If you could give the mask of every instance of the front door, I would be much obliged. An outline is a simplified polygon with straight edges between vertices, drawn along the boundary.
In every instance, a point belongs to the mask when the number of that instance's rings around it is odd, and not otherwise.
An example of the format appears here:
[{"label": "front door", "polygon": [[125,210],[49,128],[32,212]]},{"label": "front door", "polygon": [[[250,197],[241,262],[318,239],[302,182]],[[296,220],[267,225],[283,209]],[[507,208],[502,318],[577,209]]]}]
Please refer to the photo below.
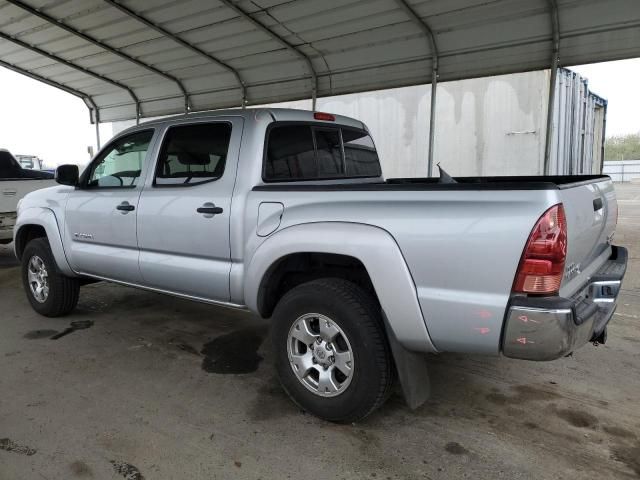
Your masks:
[{"label": "front door", "polygon": [[72,268],[77,272],[130,283],[140,283],[141,278],[138,265],[138,248],[136,230],[136,220],[139,197],[142,187],[147,153],[155,130],[149,129],[121,137],[113,141],[92,163],[82,177],[79,187],[69,195],[65,211],[65,245],[69,246],[67,253]]},{"label": "front door", "polygon": [[168,127],[164,135],[153,177],[148,178],[140,199],[138,214],[138,236],[140,248],[140,268],[145,285],[202,299],[221,301],[229,301],[229,279],[231,264],[230,241],[230,212],[243,124],[238,116],[207,121],[190,121]]}]

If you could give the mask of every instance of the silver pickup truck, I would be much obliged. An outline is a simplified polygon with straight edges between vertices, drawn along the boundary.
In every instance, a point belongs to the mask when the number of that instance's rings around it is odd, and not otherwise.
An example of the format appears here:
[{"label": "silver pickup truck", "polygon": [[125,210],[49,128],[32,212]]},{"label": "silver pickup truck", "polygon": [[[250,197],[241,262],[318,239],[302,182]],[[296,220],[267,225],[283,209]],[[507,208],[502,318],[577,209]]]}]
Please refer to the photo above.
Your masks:
[{"label": "silver pickup truck", "polygon": [[617,220],[617,205],[612,182],[607,176],[426,178],[420,179],[383,179],[376,149],[365,125],[358,120],[325,113],[279,109],[248,109],[205,113],[149,122],[123,132],[102,149],[81,176],[73,164],[57,168],[58,186],[30,194],[20,203],[15,233],[15,253],[22,262],[24,287],[33,309],[46,316],[61,316],[74,310],[81,285],[89,279],[106,280],[207,303],[248,310],[272,321],[273,352],[281,384],[294,401],[304,409],[330,421],[349,422],[365,417],[386,400],[397,377],[410,406],[418,406],[429,394],[427,353],[454,352],[497,355],[530,360],[553,360],[589,342],[604,342],[626,267],[627,250],[611,245]]}]

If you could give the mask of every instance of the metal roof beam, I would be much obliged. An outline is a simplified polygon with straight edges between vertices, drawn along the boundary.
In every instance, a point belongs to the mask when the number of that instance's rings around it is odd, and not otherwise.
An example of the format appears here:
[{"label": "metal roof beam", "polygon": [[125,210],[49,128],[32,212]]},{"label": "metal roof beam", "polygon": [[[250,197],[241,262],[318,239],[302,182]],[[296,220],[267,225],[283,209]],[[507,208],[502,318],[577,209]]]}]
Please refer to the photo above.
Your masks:
[{"label": "metal roof beam", "polygon": [[[179,88],[184,98],[185,112],[188,112],[190,108],[189,97],[185,87],[179,79],[171,75],[136,58],[131,56],[73,28],[62,21],[46,14],[39,9],[35,9],[19,0],[4,0],[7,2],[64,30],[125,60],[133,63],[147,70],[175,83]],[[138,101],[136,107],[137,114],[136,119],[140,118],[140,106]]]},{"label": "metal roof beam", "polygon": [[75,64],[69,61],[31,45],[23,41],[13,37],[3,32],[0,32],[0,38],[13,43],[21,47],[43,56],[68,67],[76,70],[117,87],[125,90],[131,97],[135,103],[136,109],[136,116],[139,117],[139,107],[140,101],[131,88],[123,84],[97,73]]},{"label": "metal roof beam", "polygon": [[545,151],[543,167],[543,175],[549,175],[553,124],[553,117],[555,105],[555,92],[557,80],[557,73],[559,65],[560,43],[560,26],[558,5],[556,0],[547,0],[550,8],[552,35],[552,47],[551,74],[548,101],[545,146]]},{"label": "metal roof beam", "polygon": [[0,66],[8,69],[37,81],[44,83],[52,87],[65,91],[65,92],[85,100],[91,97],[80,91],[46,78],[19,67],[3,60],[0,60]]},{"label": "metal roof beam", "polygon": [[437,71],[439,54],[435,37],[433,32],[425,20],[422,19],[405,0],[395,0],[398,5],[410,18],[423,32],[428,39],[430,45],[433,62]]},{"label": "metal roof beam", "polygon": [[439,60],[439,53],[435,36],[432,30],[426,21],[419,16],[407,2],[406,0],[395,0],[398,5],[423,32],[429,41],[432,57],[431,99],[430,112],[429,138],[427,176],[431,177],[432,174],[434,151],[435,129],[436,99],[438,76]]},{"label": "metal roof beam", "polygon": [[[99,133],[100,116],[100,112],[96,105],[92,102],[95,109],[94,111],[95,113],[95,128],[96,140],[97,150],[99,151],[101,147],[100,132]],[[138,118],[137,116],[136,121],[138,123],[139,116]]]},{"label": "metal roof beam", "polygon": [[129,16],[137,20],[150,28],[172,40],[182,46],[194,52],[215,64],[217,64],[233,74],[241,89],[242,101],[243,108],[247,102],[247,95],[246,84],[237,70],[221,60],[191,43],[170,32],[159,25],[142,16],[142,15],[121,4],[121,1],[111,0],[104,0],[105,2]]},{"label": "metal roof beam", "polygon": [[316,100],[318,89],[318,76],[309,57],[301,51],[298,48],[281,37],[271,29],[257,20],[250,14],[238,6],[231,0],[220,0],[224,5],[231,9],[242,18],[246,19],[250,22],[257,28],[273,38],[284,47],[292,52],[304,61],[312,78],[313,85],[312,92],[312,109],[316,111]]}]

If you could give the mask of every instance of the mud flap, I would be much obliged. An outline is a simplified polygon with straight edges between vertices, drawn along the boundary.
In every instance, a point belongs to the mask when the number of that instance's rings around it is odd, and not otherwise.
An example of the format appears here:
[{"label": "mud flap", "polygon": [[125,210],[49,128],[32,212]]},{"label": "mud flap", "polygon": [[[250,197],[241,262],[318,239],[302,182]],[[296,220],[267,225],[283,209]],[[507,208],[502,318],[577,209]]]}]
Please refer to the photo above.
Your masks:
[{"label": "mud flap", "polygon": [[390,327],[387,317],[383,312],[386,332],[394,359],[398,376],[405,399],[409,408],[415,409],[422,405],[430,397],[430,384],[428,372],[426,355],[410,351],[406,349],[399,343]]}]

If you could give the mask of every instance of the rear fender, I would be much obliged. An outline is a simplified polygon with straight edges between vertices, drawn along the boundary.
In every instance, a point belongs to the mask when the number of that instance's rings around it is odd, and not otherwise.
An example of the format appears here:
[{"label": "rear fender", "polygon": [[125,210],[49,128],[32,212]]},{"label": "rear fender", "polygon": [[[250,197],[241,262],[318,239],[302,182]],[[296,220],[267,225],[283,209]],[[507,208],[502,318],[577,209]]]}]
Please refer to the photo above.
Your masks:
[{"label": "rear fender", "polygon": [[359,260],[366,269],[388,322],[388,327],[397,341],[406,349],[419,352],[437,352],[431,341],[417,298],[416,288],[408,268],[398,246],[392,236],[386,231],[377,227],[361,224],[337,222],[319,222],[292,226],[279,231],[271,236],[259,246],[251,258],[246,272],[245,299],[247,305],[253,312],[259,312],[258,297],[262,281],[271,266],[287,255],[298,253],[326,253],[350,256]]}]

